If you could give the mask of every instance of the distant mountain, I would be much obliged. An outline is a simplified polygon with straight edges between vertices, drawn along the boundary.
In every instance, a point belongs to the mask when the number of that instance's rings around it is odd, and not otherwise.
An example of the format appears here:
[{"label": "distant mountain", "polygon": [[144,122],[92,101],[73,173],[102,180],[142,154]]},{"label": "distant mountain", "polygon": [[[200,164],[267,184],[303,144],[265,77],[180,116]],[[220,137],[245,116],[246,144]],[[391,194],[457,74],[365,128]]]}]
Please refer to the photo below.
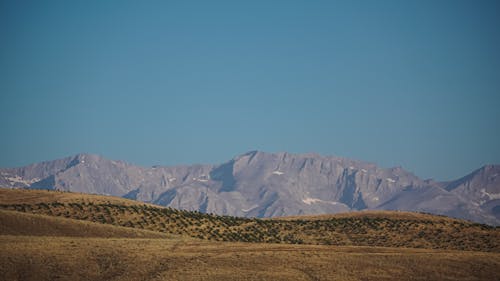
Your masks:
[{"label": "distant mountain", "polygon": [[425,181],[400,167],[385,169],[370,163],[336,157],[311,154],[268,153],[253,151],[236,157],[223,164],[162,167],[158,166],[148,168],[135,166],[121,161],[112,161],[96,155],[81,154],[63,159],[33,164],[25,167],[0,169],[0,186],[14,188],[53,189],[118,196],[186,210],[198,210],[202,212],[249,217],[268,217],[334,213],[370,209],[418,211],[445,215],[500,226],[500,165],[488,165],[460,179],[450,182]]}]

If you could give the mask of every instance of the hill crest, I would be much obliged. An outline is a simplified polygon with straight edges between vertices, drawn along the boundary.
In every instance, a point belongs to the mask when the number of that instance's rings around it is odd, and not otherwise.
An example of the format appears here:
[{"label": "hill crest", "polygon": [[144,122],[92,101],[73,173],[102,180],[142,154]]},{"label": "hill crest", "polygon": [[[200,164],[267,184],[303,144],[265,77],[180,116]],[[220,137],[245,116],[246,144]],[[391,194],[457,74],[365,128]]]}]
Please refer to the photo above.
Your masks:
[{"label": "hill crest", "polygon": [[[398,247],[487,251],[500,252],[500,229],[493,227],[445,217],[426,214],[414,214],[405,212],[377,211],[361,212],[328,216],[262,219],[211,215],[193,211],[182,211],[169,208],[136,202],[119,198],[54,191],[43,191],[0,189],[0,208],[5,210],[61,217],[70,220],[82,220],[117,226],[141,229],[214,241],[282,243],[287,244],[317,244],[322,245]],[[43,193],[50,194],[27,202],[25,198],[33,198]],[[10,198],[7,202],[1,198]],[[36,194],[27,197],[32,192]]]}]

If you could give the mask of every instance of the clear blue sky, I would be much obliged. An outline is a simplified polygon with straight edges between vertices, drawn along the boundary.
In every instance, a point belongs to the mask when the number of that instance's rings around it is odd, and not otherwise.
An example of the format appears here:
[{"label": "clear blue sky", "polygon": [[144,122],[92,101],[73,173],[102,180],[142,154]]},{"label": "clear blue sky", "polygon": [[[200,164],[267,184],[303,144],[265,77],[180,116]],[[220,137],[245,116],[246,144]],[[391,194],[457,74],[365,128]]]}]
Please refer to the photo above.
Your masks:
[{"label": "clear blue sky", "polygon": [[0,1],[0,167],[10,167],[87,152],[146,166],[199,163],[218,163],[250,150],[301,152],[314,152],[375,162],[384,167],[400,165],[421,177],[445,180],[459,177],[487,163],[500,163],[500,1],[494,1],[211,1]]}]

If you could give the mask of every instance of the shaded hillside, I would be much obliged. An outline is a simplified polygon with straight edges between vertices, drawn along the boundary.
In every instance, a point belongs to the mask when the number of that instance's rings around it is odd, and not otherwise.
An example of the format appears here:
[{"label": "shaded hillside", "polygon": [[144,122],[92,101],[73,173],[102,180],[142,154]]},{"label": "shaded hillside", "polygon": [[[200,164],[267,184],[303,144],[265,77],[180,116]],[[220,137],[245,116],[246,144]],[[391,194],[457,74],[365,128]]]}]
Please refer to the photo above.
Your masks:
[{"label": "shaded hillside", "polygon": [[344,245],[424,248],[493,251],[500,252],[500,229],[470,222],[424,214],[412,214],[397,212],[362,212],[347,215],[294,218],[271,219],[239,218],[235,217],[210,215],[197,212],[181,211],[169,208],[138,203],[133,205],[133,201],[110,197],[66,193],[50,191],[34,191],[38,194],[48,194],[39,198],[61,198],[61,201],[48,201],[33,200],[29,203],[23,203],[31,191],[2,189],[0,193],[0,198],[9,198],[7,202],[0,201],[0,208],[10,210],[56,216],[168,233],[215,241],[267,242],[274,243]]},{"label": "shaded hillside", "polygon": [[35,214],[31,214],[12,211],[0,210],[0,235],[18,235],[41,236],[60,236],[83,237],[121,238],[168,238],[166,234],[150,231],[122,227],[104,224],[92,223],[92,222],[68,219],[57,217]]}]

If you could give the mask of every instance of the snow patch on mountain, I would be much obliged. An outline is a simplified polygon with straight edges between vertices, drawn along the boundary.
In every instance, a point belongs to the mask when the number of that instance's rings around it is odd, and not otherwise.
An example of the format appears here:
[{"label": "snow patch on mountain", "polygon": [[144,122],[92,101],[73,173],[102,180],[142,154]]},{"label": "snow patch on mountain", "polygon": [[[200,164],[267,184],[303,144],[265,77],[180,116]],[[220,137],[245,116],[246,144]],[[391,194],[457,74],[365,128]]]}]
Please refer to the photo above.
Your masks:
[{"label": "snow patch on mountain", "polygon": [[323,203],[335,205],[336,204],[338,204],[338,202],[331,201],[327,201],[316,198],[307,197],[304,199],[302,199],[302,202],[308,205],[319,203]]},{"label": "snow patch on mountain", "polygon": [[246,213],[247,212],[251,212],[249,211],[253,210],[258,207],[258,205],[254,205],[249,208],[247,209],[242,209],[240,210]]},{"label": "snow patch on mountain", "polygon": [[482,195],[487,197],[491,200],[500,199],[500,193],[494,194],[489,193],[483,188],[481,189],[480,190],[480,191]]},{"label": "snow patch on mountain", "polygon": [[40,179],[38,178],[34,178],[30,180],[26,179],[23,178],[17,175],[13,175],[15,176],[7,176],[6,178],[10,183],[13,187],[16,183],[18,183],[26,185],[30,185],[36,182],[40,181]]}]

